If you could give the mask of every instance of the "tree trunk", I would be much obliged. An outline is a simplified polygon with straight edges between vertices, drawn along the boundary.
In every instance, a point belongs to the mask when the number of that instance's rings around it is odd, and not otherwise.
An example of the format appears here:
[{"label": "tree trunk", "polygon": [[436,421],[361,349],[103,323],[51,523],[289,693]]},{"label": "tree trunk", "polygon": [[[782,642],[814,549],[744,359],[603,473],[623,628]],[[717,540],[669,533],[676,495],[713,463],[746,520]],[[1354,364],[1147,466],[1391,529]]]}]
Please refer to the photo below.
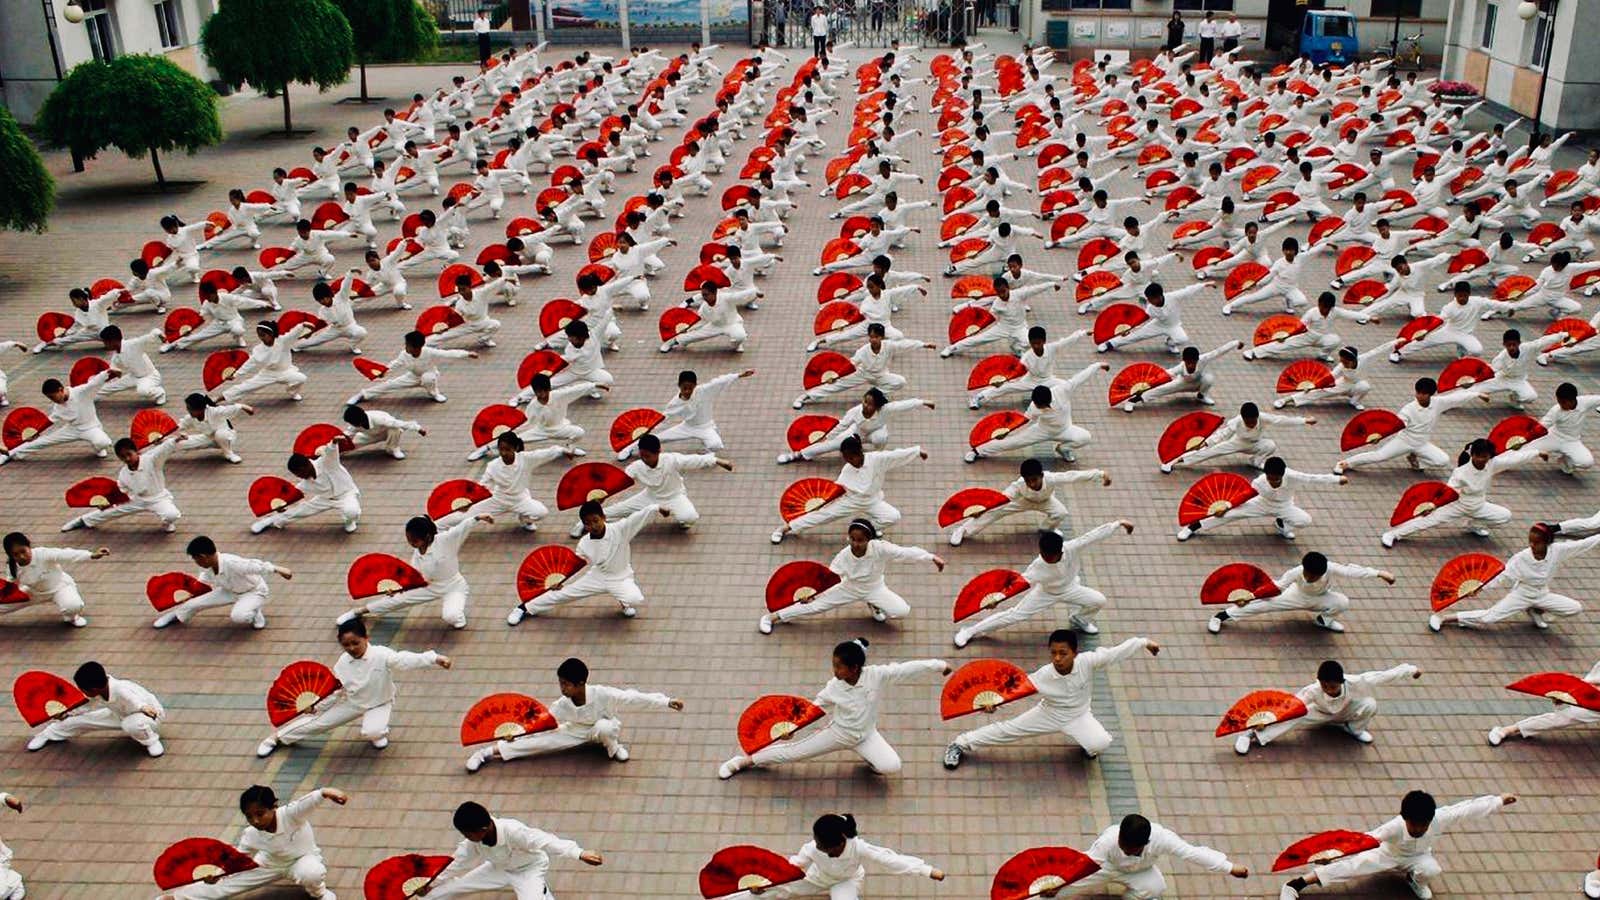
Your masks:
[{"label": "tree trunk", "polygon": [[364,104],[369,102],[367,79],[367,68],[364,60],[359,63],[360,77],[360,102]]},{"label": "tree trunk", "polygon": [[166,187],[164,175],[159,158],[158,151],[152,146],[150,153],[159,187],[164,191]]},{"label": "tree trunk", "polygon": [[286,83],[282,89],[283,112],[284,118],[284,131],[286,136],[292,135],[292,128],[290,103],[288,86]]}]

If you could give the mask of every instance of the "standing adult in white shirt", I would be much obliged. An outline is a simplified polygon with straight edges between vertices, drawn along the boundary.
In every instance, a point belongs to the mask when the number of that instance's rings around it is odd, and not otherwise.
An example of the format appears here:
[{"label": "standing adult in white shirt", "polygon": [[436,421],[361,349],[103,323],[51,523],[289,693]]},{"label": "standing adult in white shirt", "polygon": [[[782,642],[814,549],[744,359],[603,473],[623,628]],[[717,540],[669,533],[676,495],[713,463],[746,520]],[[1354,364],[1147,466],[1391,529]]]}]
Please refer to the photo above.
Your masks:
[{"label": "standing adult in white shirt", "polygon": [[826,53],[829,36],[830,24],[825,4],[819,3],[813,6],[810,22],[810,26],[813,43],[813,57],[822,58]]},{"label": "standing adult in white shirt", "polygon": [[487,71],[492,50],[490,34],[492,27],[489,16],[489,11],[485,8],[480,8],[473,21],[473,30],[476,36],[479,60],[480,71]]}]

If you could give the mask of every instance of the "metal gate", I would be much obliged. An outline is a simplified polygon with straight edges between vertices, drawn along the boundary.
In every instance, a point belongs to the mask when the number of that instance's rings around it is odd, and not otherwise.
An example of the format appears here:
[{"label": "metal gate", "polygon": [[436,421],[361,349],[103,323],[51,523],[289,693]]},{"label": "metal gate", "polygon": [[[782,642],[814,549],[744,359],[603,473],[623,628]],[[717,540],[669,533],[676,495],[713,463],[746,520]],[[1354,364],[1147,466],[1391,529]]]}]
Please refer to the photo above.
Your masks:
[{"label": "metal gate", "polygon": [[[964,34],[969,0],[844,0],[825,4],[830,10],[830,32],[836,43],[869,48],[887,48],[896,40],[903,46],[948,46]],[[768,40],[775,45],[810,49],[812,42],[809,21],[813,4],[810,0],[765,0],[760,9],[758,22],[762,23]]]}]

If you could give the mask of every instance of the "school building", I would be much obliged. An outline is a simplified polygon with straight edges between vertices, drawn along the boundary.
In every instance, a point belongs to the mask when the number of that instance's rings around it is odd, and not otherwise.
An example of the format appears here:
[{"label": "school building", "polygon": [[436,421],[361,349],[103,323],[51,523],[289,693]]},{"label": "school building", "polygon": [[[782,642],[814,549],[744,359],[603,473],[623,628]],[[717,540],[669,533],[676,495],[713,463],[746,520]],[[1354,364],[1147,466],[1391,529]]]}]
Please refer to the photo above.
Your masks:
[{"label": "school building", "polygon": [[[1600,41],[1576,41],[1576,34],[1588,28],[1600,28],[1600,0],[1531,0],[1525,10],[1517,0],[1451,0],[1451,21],[1448,29],[1443,77],[1471,83],[1491,101],[1532,120],[1548,55],[1549,75],[1540,119],[1546,129],[1600,130]],[[1533,14],[1524,20],[1522,12]]]}]

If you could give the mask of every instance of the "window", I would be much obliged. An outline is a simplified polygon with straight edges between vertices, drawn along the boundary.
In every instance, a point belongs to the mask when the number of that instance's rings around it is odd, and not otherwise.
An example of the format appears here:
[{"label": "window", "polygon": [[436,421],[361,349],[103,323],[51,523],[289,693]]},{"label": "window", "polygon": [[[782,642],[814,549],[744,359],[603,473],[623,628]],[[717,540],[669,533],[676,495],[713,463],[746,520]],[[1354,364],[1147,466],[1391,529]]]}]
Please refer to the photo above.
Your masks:
[{"label": "window", "polygon": [[1321,16],[1322,36],[1332,38],[1346,38],[1353,37],[1354,27],[1354,19],[1342,16]]},{"label": "window", "polygon": [[153,5],[157,22],[161,46],[165,49],[170,49],[182,46],[184,42],[179,16],[178,4],[177,0],[164,0]]},{"label": "window", "polygon": [[88,34],[94,59],[101,61],[108,61],[116,55],[115,28],[105,0],[84,0],[82,6],[85,12],[84,25]]},{"label": "window", "polygon": [[1530,65],[1534,67],[1542,67],[1545,63],[1545,57],[1553,26],[1550,5],[1548,0],[1539,0],[1539,8],[1537,17],[1534,23],[1534,36],[1533,43],[1530,53]]},{"label": "window", "polygon": [[1185,11],[1232,11],[1234,7],[1234,0],[1174,0],[1173,5],[1175,9]]},{"label": "window", "polygon": [[1371,18],[1420,18],[1422,0],[1372,0],[1371,11]]},{"label": "window", "polygon": [[1095,9],[1099,8],[1110,9],[1131,9],[1131,0],[1070,0],[1073,9]]},{"label": "window", "polygon": [[1490,4],[1485,7],[1485,13],[1480,41],[1480,46],[1485,49],[1492,48],[1497,20],[1497,6]]}]

